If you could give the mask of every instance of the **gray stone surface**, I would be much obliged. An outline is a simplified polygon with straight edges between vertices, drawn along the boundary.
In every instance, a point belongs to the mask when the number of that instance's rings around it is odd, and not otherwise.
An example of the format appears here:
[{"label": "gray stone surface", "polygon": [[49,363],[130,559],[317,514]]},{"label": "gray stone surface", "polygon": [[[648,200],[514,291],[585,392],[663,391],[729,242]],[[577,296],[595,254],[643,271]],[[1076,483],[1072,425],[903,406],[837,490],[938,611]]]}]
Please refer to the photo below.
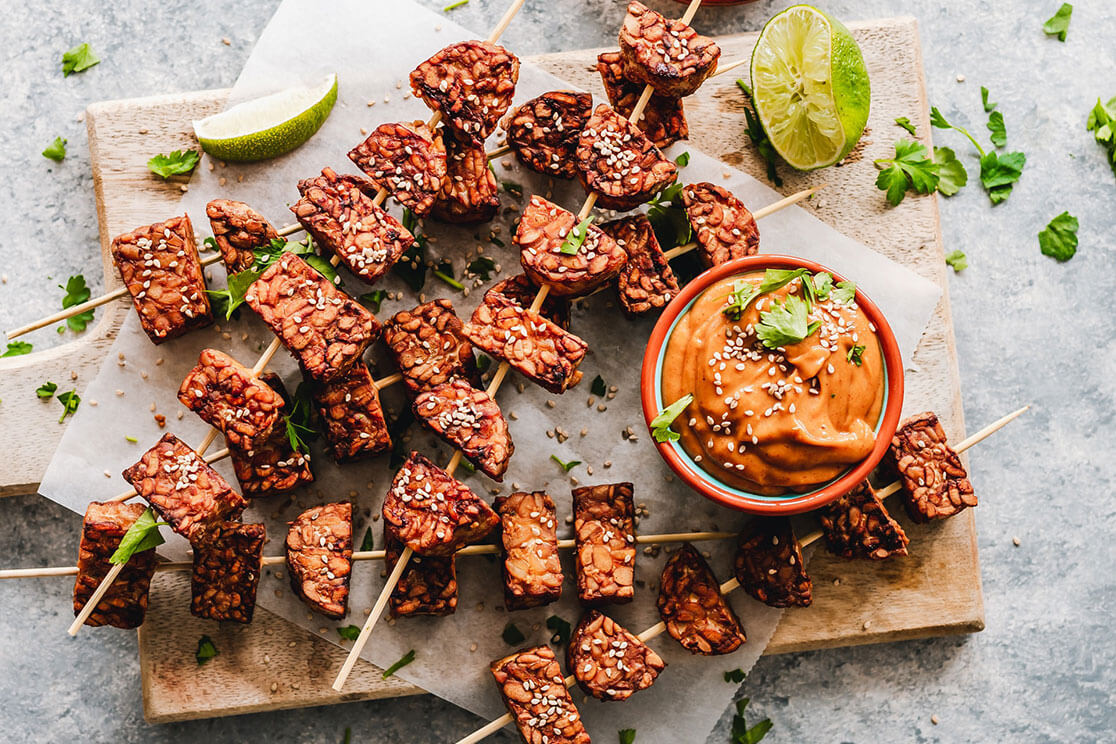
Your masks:
[{"label": "gray stone surface", "polygon": [[[988,628],[969,637],[790,655],[762,660],[741,689],[756,719],[769,715],[776,725],[768,740],[788,742],[971,741],[1112,741],[1116,736],[1116,648],[1109,627],[1116,602],[1113,537],[1116,520],[1114,439],[1116,324],[1108,307],[1116,287],[1111,254],[1116,183],[1083,121],[1096,97],[1116,95],[1116,4],[1079,2],[1066,44],[1045,38],[1039,29],[1059,0],[841,0],[823,4],[840,17],[853,20],[909,13],[920,20],[930,97],[949,116],[984,136],[978,86],[987,85],[1006,116],[1010,146],[1028,153],[1027,170],[1008,203],[993,209],[974,185],[941,204],[946,245],[967,252],[971,268],[950,278],[967,418],[971,429],[1029,401],[1032,413],[982,446],[971,473],[982,500],[978,518]],[[31,0],[7,4],[0,25],[0,204],[0,247],[0,328],[56,310],[62,293],[54,285],[80,270],[99,286],[97,231],[84,125],[75,118],[92,101],[230,85],[275,3],[197,3],[184,0],[57,3]],[[0,730],[5,740],[127,742],[340,741],[348,725],[354,742],[414,742],[453,739],[472,729],[475,718],[429,696],[153,727],[143,722],[134,635],[126,633],[85,633],[73,641],[59,632],[69,618],[69,579],[0,583]],[[620,0],[530,0],[505,37],[509,47],[527,54],[609,44],[624,10]],[[6,567],[56,564],[74,554],[78,517],[33,495],[0,501],[0,554]],[[1063,266],[1039,254],[1036,232],[1065,208],[1081,219],[1080,253]],[[709,34],[753,30],[788,3],[782,0],[701,12],[696,25]],[[87,72],[63,80],[57,63],[63,51],[84,39],[105,61]],[[506,0],[472,0],[453,17],[478,31],[491,26]],[[38,154],[57,134],[69,139],[69,156],[58,166]],[[937,142],[968,152],[960,136],[938,132]],[[32,337],[38,349],[64,340],[48,331]],[[728,742],[728,713],[710,742]],[[665,0],[654,0],[658,9],[677,8]]]}]

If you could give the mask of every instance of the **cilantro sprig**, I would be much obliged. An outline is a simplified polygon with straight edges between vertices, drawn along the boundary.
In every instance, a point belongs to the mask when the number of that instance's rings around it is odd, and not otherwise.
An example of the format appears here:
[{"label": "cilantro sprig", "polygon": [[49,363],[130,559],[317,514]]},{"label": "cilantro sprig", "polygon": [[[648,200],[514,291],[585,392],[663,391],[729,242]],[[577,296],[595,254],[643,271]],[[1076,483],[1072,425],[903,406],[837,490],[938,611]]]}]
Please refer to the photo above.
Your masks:
[{"label": "cilantro sprig", "polygon": [[1098,99],[1096,104],[1087,117],[1086,125],[1087,131],[1094,132],[1095,140],[1106,149],[1108,162],[1116,176],[1116,96],[1105,103]]},{"label": "cilantro sprig", "polygon": [[1026,162],[1026,155],[1021,152],[998,153],[994,150],[986,151],[967,129],[950,123],[936,106],[931,111],[931,123],[936,128],[957,131],[967,138],[976,149],[980,156],[980,174],[981,182],[993,205],[1001,203],[1010,196],[1015,183],[1019,180]]},{"label": "cilantro sprig", "polygon": [[671,428],[672,424],[694,399],[693,394],[686,394],[663,409],[651,422],[652,435],[656,442],[661,443],[680,439],[680,434]]},{"label": "cilantro sprig", "polygon": [[594,395],[599,397],[607,395],[607,384],[601,375],[598,374],[591,383],[590,392]]},{"label": "cilantro sprig", "polygon": [[192,150],[174,151],[169,154],[159,154],[154,156],[147,161],[147,165],[150,171],[166,180],[174,175],[190,173],[196,166],[200,159],[199,152]]},{"label": "cilantro sprig", "polygon": [[[63,309],[84,303],[90,299],[91,293],[82,274],[69,277],[65,286],[58,285],[65,293],[62,302]],[[75,332],[80,332],[85,330],[88,324],[94,318],[94,310],[90,309],[67,318],[66,322],[68,327]]]},{"label": "cilantro sprig", "polygon": [[580,250],[588,235],[588,230],[593,221],[593,217],[590,215],[582,220],[568,232],[559,249],[559,252],[566,255],[576,255]]},{"label": "cilantro sprig", "polygon": [[876,180],[876,187],[885,192],[888,202],[895,207],[902,202],[908,191],[924,194],[932,193],[937,189],[940,178],[940,166],[931,159],[927,147],[920,143],[901,138],[895,144],[895,157],[874,160],[874,165],[880,170]]},{"label": "cilantro sprig", "polygon": [[359,551],[364,552],[370,551],[374,549],[373,533],[371,527],[367,527],[360,546]]},{"label": "cilantro sprig", "polygon": [[782,302],[775,302],[770,309],[760,313],[760,321],[755,327],[756,336],[764,346],[770,349],[775,349],[800,342],[818,330],[821,325],[820,321],[810,322],[808,317],[809,309],[808,302],[794,295],[787,295]]},{"label": "cilantro sprig", "polygon": [[567,473],[582,462],[574,459],[567,462],[560,459],[557,455],[551,454],[550,459],[556,462],[562,467],[563,471]]},{"label": "cilantro sprig", "polygon": [[108,560],[115,565],[126,564],[134,554],[152,549],[165,542],[159,530],[159,526],[165,526],[169,523],[157,521],[152,509],[148,507],[131,525],[122,538],[116,550]]}]

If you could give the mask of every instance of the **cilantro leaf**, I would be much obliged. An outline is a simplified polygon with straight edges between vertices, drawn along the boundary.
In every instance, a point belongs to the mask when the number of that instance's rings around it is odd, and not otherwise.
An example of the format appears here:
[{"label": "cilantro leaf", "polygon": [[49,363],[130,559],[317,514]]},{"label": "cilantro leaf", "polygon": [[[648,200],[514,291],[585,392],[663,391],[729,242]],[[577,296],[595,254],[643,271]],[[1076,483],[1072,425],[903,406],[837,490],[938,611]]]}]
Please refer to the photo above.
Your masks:
[{"label": "cilantro leaf", "polygon": [[492,358],[485,354],[478,352],[476,359],[476,365],[478,372],[482,374],[488,370],[492,362]]},{"label": "cilantro leaf", "polygon": [[200,157],[199,153],[193,149],[183,151],[173,151],[169,155],[159,154],[149,159],[147,165],[150,171],[166,180],[172,175],[188,173],[192,171],[199,161]]},{"label": "cilantro leaf", "polygon": [[681,167],[685,167],[689,163],[690,159],[690,154],[687,150],[678,156],[674,161],[677,165]]},{"label": "cilantro leaf", "polygon": [[310,450],[307,442],[315,440],[318,434],[312,425],[312,405],[310,388],[305,382],[301,382],[296,389],[291,408],[290,413],[283,416],[287,438],[293,451],[306,453]]},{"label": "cilantro leaf", "polygon": [[1078,244],[1077,232],[1079,227],[1079,223],[1077,218],[1065,211],[1050,221],[1046,227],[1038,235],[1041,252],[1061,262],[1067,261],[1075,255]]},{"label": "cilantro leaf", "polygon": [[1007,142],[1006,128],[1003,115],[1000,111],[994,111],[990,114],[987,126],[991,134],[990,138],[994,146],[999,147],[1005,147]]},{"label": "cilantro leaf", "polygon": [[570,230],[565,237],[562,244],[559,249],[560,253],[568,255],[577,255],[587,236],[588,232],[588,227],[593,223],[593,216],[588,216]]},{"label": "cilantro leaf", "polygon": [[211,638],[207,635],[202,635],[199,640],[195,656],[199,667],[220,654]]},{"label": "cilantro leaf", "polygon": [[101,61],[92,50],[88,43],[82,43],[72,48],[64,53],[61,61],[64,77],[68,77],[71,73],[81,72],[97,64]]},{"label": "cilantro leaf", "polygon": [[135,553],[146,551],[166,542],[159,531],[159,527],[169,523],[157,521],[152,509],[148,507],[132,524],[121,539],[116,550],[108,560],[115,565],[126,564]]},{"label": "cilantro leaf", "polygon": [[763,739],[773,726],[769,719],[764,719],[751,728],[746,724],[745,711],[750,701],[749,698],[743,698],[736,702],[736,712],[733,718],[731,730],[732,744],[757,744]]},{"label": "cilantro leaf", "polygon": [[331,283],[335,285],[341,285],[341,279],[337,271],[330,261],[314,253],[309,253],[303,257],[306,263]]},{"label": "cilantro leaf", "polygon": [[509,645],[516,645],[526,640],[527,639],[514,623],[506,623],[506,625],[501,635],[504,642]]},{"label": "cilantro leaf", "polygon": [[592,382],[590,390],[593,395],[600,396],[605,396],[607,393],[607,385],[603,378],[599,375],[597,375]]},{"label": "cilantro leaf", "polygon": [[556,615],[551,615],[546,620],[546,626],[553,634],[551,639],[551,643],[562,646],[569,642],[571,631],[571,626],[569,622]]},{"label": "cilantro leaf", "polygon": [[505,192],[510,194],[517,199],[522,199],[524,193],[522,185],[514,182],[504,181],[500,181],[500,186]]},{"label": "cilantro leaf", "polygon": [[223,314],[226,321],[231,320],[239,307],[244,303],[247,292],[254,282],[260,277],[263,272],[258,270],[246,270],[228,276],[226,289],[205,291],[211,297],[215,312]]},{"label": "cilantro leaf", "polygon": [[401,255],[399,260],[392,266],[392,272],[398,276],[415,292],[421,291],[426,281],[426,237],[418,231],[419,223],[418,218],[409,209],[404,208],[401,221],[403,225],[415,238],[413,244]]},{"label": "cilantro leaf", "polygon": [[351,625],[337,627],[336,630],[340,638],[343,640],[355,641],[359,636],[362,629],[358,626],[350,624]]},{"label": "cilantro leaf", "polygon": [[278,261],[284,252],[289,252],[299,256],[306,256],[314,253],[309,238],[299,241],[289,241],[283,238],[271,239],[268,244],[252,248],[255,259],[252,269],[261,272]]},{"label": "cilantro leaf", "polygon": [[855,294],[856,286],[854,282],[848,281],[840,281],[832,292],[832,298],[836,301],[845,304],[852,302],[855,298]]},{"label": "cilantro leaf", "polygon": [[819,272],[813,276],[812,282],[816,296],[820,300],[827,300],[833,287],[833,278],[828,272]]},{"label": "cilantro leaf", "polygon": [[205,237],[202,242],[203,245],[202,252],[215,252],[219,250],[219,247],[214,237]]},{"label": "cilantro leaf", "polygon": [[998,104],[989,101],[989,89],[983,86],[981,88],[982,104],[985,112],[988,113],[994,110]]},{"label": "cilantro leaf", "polygon": [[382,675],[383,680],[390,677],[401,668],[411,663],[415,660],[416,653],[414,649],[411,649],[398,660],[385,670]]},{"label": "cilantro leaf", "polygon": [[739,668],[726,671],[723,674],[724,682],[739,684],[745,679],[746,675],[743,669]]},{"label": "cilantro leaf", "polygon": [[62,393],[56,398],[63,407],[63,412],[58,421],[62,423],[66,417],[76,412],[81,400],[77,394],[75,389],[71,391]]},{"label": "cilantro leaf", "polygon": [[916,126],[912,123],[908,117],[904,116],[895,119],[895,124],[906,130],[910,134],[913,136],[917,136]]},{"label": "cilantro leaf", "polygon": [[57,135],[52,143],[45,148],[42,152],[43,156],[56,162],[61,162],[66,156],[66,145],[68,141]]},{"label": "cilantro leaf", "polygon": [[386,291],[381,289],[377,289],[361,295],[357,299],[360,303],[368,308],[371,312],[376,313],[380,312],[381,306],[383,301],[387,295]]},{"label": "cilantro leaf", "polygon": [[981,156],[981,181],[993,205],[998,204],[1006,200],[1011,193],[1014,185],[1020,177],[1026,161],[1026,156],[1020,152],[1012,152],[1000,154],[993,152],[989,152]]},{"label": "cilantro leaf", "polygon": [[636,729],[622,729],[618,731],[618,744],[634,744],[636,735]]},{"label": "cilantro leaf", "polygon": [[14,342],[8,342],[6,350],[3,354],[0,354],[0,358],[17,356],[29,354],[33,350],[33,346],[30,342],[16,341]]},{"label": "cilantro leaf", "polygon": [[689,242],[692,236],[692,227],[681,200],[682,184],[676,182],[655,196],[648,204],[647,217],[651,223],[657,239],[664,251]]},{"label": "cilantro leaf", "polygon": [[801,342],[815,331],[821,325],[817,321],[810,323],[808,319],[809,308],[806,301],[794,295],[787,295],[782,303],[776,302],[770,309],[760,313],[760,321],[755,328],[757,337],[763,345],[770,349],[774,349]]},{"label": "cilantro leaf", "polygon": [[754,107],[752,90],[742,79],[738,79],[736,83],[746,97],[744,111],[747,135],[763,159],[765,164],[767,178],[778,187],[782,187],[783,183],[777,172],[778,154],[768,137],[765,129],[754,111]]},{"label": "cilantro leaf", "polygon": [[43,383],[40,387],[35,390],[38,398],[46,400],[52,398],[57,389],[57,384],[53,382],[48,381]]},{"label": "cilantro leaf", "polygon": [[1086,124],[1087,131],[1094,132],[1096,141],[1106,148],[1109,162],[1115,176],[1116,174],[1116,96],[1105,104],[1099,98],[1096,104],[1089,114]]},{"label": "cilantro leaf", "polygon": [[565,462],[553,454],[549,457],[560,465],[567,474],[573,468],[581,463],[581,461],[573,460]]},{"label": "cilantro leaf", "polygon": [[955,250],[945,256],[945,261],[949,267],[953,269],[956,274],[968,267],[967,258],[966,254],[960,250]]},{"label": "cilantro leaf", "polygon": [[686,394],[662,410],[651,422],[652,435],[656,442],[676,441],[680,438],[680,434],[669,427],[693,400],[693,394]]},{"label": "cilantro leaf", "polygon": [[360,546],[359,551],[364,552],[370,551],[374,549],[373,535],[371,527],[367,527]]},{"label": "cilantro leaf", "polygon": [[[82,274],[69,277],[65,286],[59,285],[65,292],[62,302],[63,309],[86,302],[90,299],[91,293],[86,284],[86,280]],[[94,316],[94,311],[90,309],[67,318],[67,327],[76,332],[84,331]]]},{"label": "cilantro leaf", "polygon": [[939,175],[938,192],[946,196],[953,196],[968,183],[968,175],[964,166],[957,158],[953,150],[947,147],[934,147],[934,159],[939,167]]},{"label": "cilantro leaf", "polygon": [[866,345],[853,345],[849,350],[846,356],[848,362],[857,366],[862,366],[862,354],[866,349]]},{"label": "cilantro leaf", "polygon": [[491,257],[482,255],[472,260],[467,266],[467,271],[470,275],[478,277],[484,281],[488,281],[491,277],[491,273],[495,271],[495,262]]},{"label": "cilantro leaf", "polygon": [[1043,25],[1043,30],[1045,34],[1052,36],[1056,36],[1060,42],[1065,42],[1067,35],[1073,9],[1072,3],[1063,3],[1054,16],[1047,20]]},{"label": "cilantro leaf", "polygon": [[965,128],[954,125],[948,122],[937,107],[931,107],[931,123],[934,128],[951,129],[960,133],[968,139],[978,151],[981,156],[985,154],[984,150],[976,139]]},{"label": "cilantro leaf", "polygon": [[886,192],[888,202],[894,207],[902,202],[908,189],[923,194],[930,194],[937,188],[939,180],[939,166],[929,157],[927,148],[923,145],[909,140],[901,139],[895,143],[895,158],[875,160],[875,165],[880,170],[876,182],[877,188]]},{"label": "cilantro leaf", "polygon": [[732,291],[727,298],[726,305],[721,312],[733,321],[739,320],[747,306],[759,295],[759,289],[746,279],[739,279],[734,281]]}]

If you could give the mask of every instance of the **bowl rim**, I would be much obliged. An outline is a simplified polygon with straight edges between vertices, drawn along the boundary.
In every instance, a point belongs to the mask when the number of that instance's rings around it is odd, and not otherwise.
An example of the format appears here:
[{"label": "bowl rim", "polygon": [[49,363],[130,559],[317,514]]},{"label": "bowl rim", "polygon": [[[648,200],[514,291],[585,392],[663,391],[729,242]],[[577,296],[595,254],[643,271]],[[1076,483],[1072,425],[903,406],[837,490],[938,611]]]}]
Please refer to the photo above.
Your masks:
[{"label": "bowl rim", "polygon": [[[689,465],[678,452],[673,442],[654,442],[661,456],[684,483],[711,500],[737,510],[760,515],[792,515],[819,508],[847,493],[868,477],[884,457],[899,423],[903,404],[904,382],[902,359],[894,332],[879,308],[858,286],[855,292],[856,301],[876,330],[882,353],[886,385],[884,407],[877,425],[876,441],[869,455],[834,479],[795,497],[772,500],[748,497],[724,484],[702,468]],[[659,359],[678,318],[689,309],[694,299],[711,285],[729,276],[760,271],[770,268],[807,268],[813,273],[826,272],[832,275],[835,283],[846,280],[843,274],[812,260],[780,254],[757,254],[731,260],[707,270],[690,281],[666,307],[653,328],[644,353],[641,372],[641,400],[649,435],[652,421],[658,414],[658,377]]]}]

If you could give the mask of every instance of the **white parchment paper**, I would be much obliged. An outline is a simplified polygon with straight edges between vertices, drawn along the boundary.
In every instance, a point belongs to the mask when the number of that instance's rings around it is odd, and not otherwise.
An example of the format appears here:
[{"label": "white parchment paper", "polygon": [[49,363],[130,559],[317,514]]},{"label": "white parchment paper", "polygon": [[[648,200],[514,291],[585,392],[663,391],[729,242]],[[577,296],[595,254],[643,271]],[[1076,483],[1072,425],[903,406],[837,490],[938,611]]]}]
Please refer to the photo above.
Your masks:
[{"label": "white parchment paper", "polygon": [[[338,72],[341,92],[332,115],[312,140],[288,156],[261,164],[227,167],[204,157],[182,202],[200,236],[209,234],[204,202],[219,196],[247,201],[278,226],[293,222],[287,207],[298,198],[295,183],[327,166],[356,173],[345,154],[381,121],[428,119],[428,108],[408,95],[407,74],[420,61],[450,42],[481,36],[406,1],[335,0],[324,13],[314,0],[285,0],[263,33],[232,93],[235,102]],[[609,293],[601,293],[575,308],[572,329],[590,343],[583,384],[557,397],[512,376],[498,395],[517,448],[503,486],[460,470],[458,476],[485,497],[517,488],[547,490],[558,504],[560,521],[570,514],[570,486],[628,480],[635,484],[635,500],[648,510],[638,526],[640,533],[738,529],[746,518],[696,496],[672,477],[642,426],[638,386],[639,364],[653,320],[626,321]],[[167,430],[196,445],[209,428],[176,401],[176,389],[203,347],[220,347],[250,366],[273,337],[246,307],[239,319],[153,347],[131,313],[63,439],[41,483],[40,493],[76,511],[128,489],[119,474]],[[460,602],[455,616],[382,622],[362,655],[385,668],[413,648],[418,657],[397,675],[487,718],[503,712],[487,663],[512,651],[500,635],[510,621],[534,644],[548,640],[545,618],[555,614],[574,624],[580,615],[572,585],[573,563],[566,554],[567,584],[563,599],[552,606],[513,614],[503,610],[499,562],[486,556],[459,559]],[[603,705],[574,692],[590,732],[607,737],[617,728],[638,727],[641,744],[704,740],[736,691],[721,678],[727,669],[750,669],[770,639],[781,614],[738,593],[731,597],[749,641],[734,655],[710,659],[688,655],[665,634],[651,643],[670,665],[655,685],[623,704]],[[790,208],[760,223],[763,251],[808,256],[854,278],[888,316],[908,360],[938,300],[939,287],[841,234],[799,208]],[[244,520],[265,522],[270,536],[267,554],[281,554],[287,522],[304,508],[345,497],[354,500],[357,544],[369,524],[382,548],[381,523],[373,521],[392,477],[387,456],[339,467],[318,446],[313,450],[317,482],[293,495],[254,502]],[[504,193],[504,209],[495,223],[481,228],[446,227],[427,221],[432,257],[453,259],[457,277],[480,246],[499,263],[502,276],[519,271],[517,254],[488,242],[489,230],[510,247],[508,223],[525,204]],[[682,181],[708,180],[727,187],[754,209],[780,198],[771,188],[680,142],[668,154],[691,153]],[[281,566],[264,571],[258,604],[337,643],[336,624],[312,613],[292,595]],[[638,554],[636,602],[608,612],[635,633],[659,621],[653,603],[665,556]],[[517,167],[509,156],[496,166],[497,176],[576,211],[585,197],[575,182],[555,182]],[[340,624],[362,624],[383,582],[381,564],[363,563],[353,573],[350,616]],[[528,64],[523,64],[515,102],[567,85]],[[431,278],[420,299],[447,296],[466,318],[481,296],[479,288],[467,296]],[[393,276],[380,286],[402,294],[383,303],[381,319],[420,300]],[[443,464],[449,459],[450,449],[414,427],[409,445]],[[731,575],[731,544],[702,543],[721,581]],[[293,390],[299,379],[295,363],[281,350],[271,365]],[[615,389],[614,397],[589,403],[589,382],[598,374]],[[175,560],[189,555],[186,541],[173,535],[159,553]],[[400,390],[384,391],[385,405],[395,414],[406,404]],[[550,457],[582,461],[567,475]],[[369,288],[346,274],[346,290],[358,295]],[[224,286],[223,270],[213,266],[211,286]],[[215,467],[235,484],[227,460]],[[167,416],[166,429],[155,424],[155,413]],[[375,349],[368,359],[374,365],[384,355]],[[570,436],[560,443],[556,427]]]}]

